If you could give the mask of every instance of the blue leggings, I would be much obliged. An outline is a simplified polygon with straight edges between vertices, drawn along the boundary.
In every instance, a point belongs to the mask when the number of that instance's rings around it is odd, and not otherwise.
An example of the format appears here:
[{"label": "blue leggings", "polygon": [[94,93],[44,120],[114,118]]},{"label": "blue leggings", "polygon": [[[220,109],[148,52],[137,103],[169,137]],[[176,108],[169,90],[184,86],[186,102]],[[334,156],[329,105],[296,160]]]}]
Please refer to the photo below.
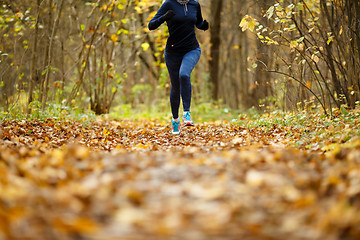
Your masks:
[{"label": "blue leggings", "polygon": [[181,96],[183,103],[183,107],[184,111],[190,111],[191,99],[191,94],[192,92],[190,76],[195,66],[200,59],[201,51],[200,47],[186,53],[169,52],[165,51],[165,60],[171,81],[170,101],[173,118],[176,119],[179,117],[180,97]]}]

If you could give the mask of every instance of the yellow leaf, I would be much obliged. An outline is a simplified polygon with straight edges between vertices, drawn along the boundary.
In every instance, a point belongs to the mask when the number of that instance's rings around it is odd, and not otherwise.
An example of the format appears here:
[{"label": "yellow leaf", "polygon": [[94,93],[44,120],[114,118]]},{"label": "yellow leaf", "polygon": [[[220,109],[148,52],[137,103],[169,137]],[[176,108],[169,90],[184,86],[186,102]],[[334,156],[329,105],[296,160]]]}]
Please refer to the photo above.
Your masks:
[{"label": "yellow leaf", "polygon": [[241,27],[243,32],[244,31],[248,28],[248,23],[247,18],[248,16],[247,15],[245,16],[244,17],[241,21],[239,25],[239,27]]},{"label": "yellow leaf", "polygon": [[134,8],[137,12],[138,13],[140,14],[143,13],[142,9],[140,7],[137,6]]},{"label": "yellow leaf", "polygon": [[297,41],[291,41],[290,43],[290,47],[291,49],[295,49],[297,47],[298,43]]},{"label": "yellow leaf", "polygon": [[315,55],[313,58],[314,62],[317,63],[318,63],[320,59],[318,59],[320,58]]},{"label": "yellow leaf", "polygon": [[146,144],[147,145],[143,144],[140,143],[136,145],[135,148],[136,149],[146,149],[150,147],[152,145],[150,143]]},{"label": "yellow leaf", "polygon": [[299,50],[302,51],[304,50],[304,44],[302,43],[300,43],[298,47]]},{"label": "yellow leaf", "polygon": [[103,134],[105,135],[109,135],[110,134],[108,130],[105,128],[103,130]]},{"label": "yellow leaf", "polygon": [[107,5],[105,4],[104,3],[100,9],[100,11],[105,11],[107,9]]},{"label": "yellow leaf", "polygon": [[115,44],[118,40],[118,36],[116,34],[112,34],[111,37],[111,39]]},{"label": "yellow leaf", "polygon": [[249,20],[248,29],[252,32],[253,32],[255,28],[256,24],[256,20],[255,22],[252,18],[250,22]]},{"label": "yellow leaf", "polygon": [[141,44],[141,46],[145,52],[146,51],[147,51],[150,46],[149,43],[145,43]]},{"label": "yellow leaf", "polygon": [[313,84],[309,81],[307,81],[306,84],[306,86],[310,89],[312,85]]},{"label": "yellow leaf", "polygon": [[55,219],[53,225],[54,223],[55,228],[56,228],[64,232],[76,232],[93,233],[97,231],[98,227],[97,223],[92,221],[91,219],[83,218],[79,218],[66,220],[66,221],[62,219]]}]

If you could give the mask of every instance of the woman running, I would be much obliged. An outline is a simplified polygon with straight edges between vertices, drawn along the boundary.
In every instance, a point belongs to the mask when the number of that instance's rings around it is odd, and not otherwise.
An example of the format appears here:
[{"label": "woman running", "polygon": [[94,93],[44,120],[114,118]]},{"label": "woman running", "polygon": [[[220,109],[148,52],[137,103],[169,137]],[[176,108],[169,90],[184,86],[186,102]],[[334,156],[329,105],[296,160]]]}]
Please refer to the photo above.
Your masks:
[{"label": "woman running", "polygon": [[190,76],[201,55],[201,50],[195,34],[195,26],[199,29],[206,31],[209,27],[208,22],[202,18],[201,8],[199,3],[194,0],[166,0],[161,6],[157,13],[149,23],[148,28],[153,31],[166,21],[168,26],[169,34],[165,51],[165,60],[171,81],[170,103],[173,117],[172,122],[172,134],[180,134],[180,122],[179,115],[180,97],[182,97],[184,114],[183,115],[183,122],[184,126],[194,126],[190,113],[191,97],[192,90]]}]

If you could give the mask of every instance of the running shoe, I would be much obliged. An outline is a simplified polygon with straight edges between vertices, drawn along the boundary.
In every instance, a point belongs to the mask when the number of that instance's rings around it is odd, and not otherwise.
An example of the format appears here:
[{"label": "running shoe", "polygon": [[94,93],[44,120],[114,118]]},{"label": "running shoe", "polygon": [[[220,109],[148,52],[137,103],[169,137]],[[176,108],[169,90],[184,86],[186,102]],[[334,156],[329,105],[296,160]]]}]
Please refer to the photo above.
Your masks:
[{"label": "running shoe", "polygon": [[179,135],[180,133],[180,121],[178,121],[172,120],[172,134],[175,135]]},{"label": "running shoe", "polygon": [[190,114],[190,112],[186,112],[183,117],[183,120],[184,126],[194,126],[194,124],[192,120],[192,118]]}]

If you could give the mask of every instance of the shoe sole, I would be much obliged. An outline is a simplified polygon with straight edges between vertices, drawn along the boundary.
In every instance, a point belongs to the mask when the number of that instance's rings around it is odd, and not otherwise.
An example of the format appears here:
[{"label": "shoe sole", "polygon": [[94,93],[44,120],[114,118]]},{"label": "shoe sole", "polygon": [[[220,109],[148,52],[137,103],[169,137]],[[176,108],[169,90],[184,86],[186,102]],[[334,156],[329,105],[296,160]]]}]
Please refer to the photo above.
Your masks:
[{"label": "shoe sole", "polygon": [[172,135],[180,135],[180,132],[172,132]]},{"label": "shoe sole", "polygon": [[184,122],[184,126],[194,126],[194,124],[190,122],[186,122],[185,124]]}]

